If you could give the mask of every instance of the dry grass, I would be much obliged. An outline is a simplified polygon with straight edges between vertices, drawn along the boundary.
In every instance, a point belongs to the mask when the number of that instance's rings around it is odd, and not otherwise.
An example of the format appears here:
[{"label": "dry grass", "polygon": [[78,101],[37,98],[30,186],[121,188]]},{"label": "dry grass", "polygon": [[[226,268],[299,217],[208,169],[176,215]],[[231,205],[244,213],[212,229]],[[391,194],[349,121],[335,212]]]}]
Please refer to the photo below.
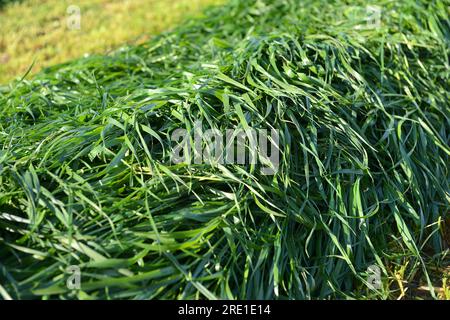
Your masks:
[{"label": "dry grass", "polygon": [[[130,42],[142,42],[152,35],[167,29],[185,19],[198,15],[205,6],[224,2],[220,0],[108,0],[31,0],[9,4],[0,11],[0,23],[2,30],[0,37],[0,83],[5,83],[25,73],[35,59],[36,61],[32,71],[37,72],[43,67],[61,63],[88,53],[101,53]],[[81,30],[68,30],[66,21],[68,16],[66,12],[69,5],[78,5],[81,10]]]}]

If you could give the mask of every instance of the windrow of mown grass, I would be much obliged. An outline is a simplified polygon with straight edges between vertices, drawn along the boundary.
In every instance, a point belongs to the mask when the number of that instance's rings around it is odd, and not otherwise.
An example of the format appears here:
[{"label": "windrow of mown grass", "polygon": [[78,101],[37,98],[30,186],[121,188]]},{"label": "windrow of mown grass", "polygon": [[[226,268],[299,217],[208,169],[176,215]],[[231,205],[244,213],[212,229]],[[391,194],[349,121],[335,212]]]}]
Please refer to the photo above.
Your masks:
[{"label": "windrow of mown grass", "polygon": [[[402,296],[409,283],[417,282],[430,288],[430,297],[438,297],[428,266],[448,267],[448,245],[443,238],[443,222],[449,214],[449,100],[449,1],[376,1],[382,11],[380,25],[368,24],[366,3],[344,1],[237,0],[208,12],[205,19],[190,22],[141,46],[128,47],[108,56],[93,56],[50,68],[31,80],[23,79],[0,89],[0,295],[4,298],[111,298],[140,299],[225,298],[234,299],[385,298]],[[276,175],[262,175],[255,165],[170,164],[171,132],[180,128],[191,130],[199,119],[205,128],[274,128],[280,131],[281,164]],[[383,286],[376,291],[367,289],[367,268],[372,265],[380,267]],[[68,290],[66,267],[73,265],[81,267],[81,290]],[[392,279],[396,267],[402,268],[402,279]]]}]

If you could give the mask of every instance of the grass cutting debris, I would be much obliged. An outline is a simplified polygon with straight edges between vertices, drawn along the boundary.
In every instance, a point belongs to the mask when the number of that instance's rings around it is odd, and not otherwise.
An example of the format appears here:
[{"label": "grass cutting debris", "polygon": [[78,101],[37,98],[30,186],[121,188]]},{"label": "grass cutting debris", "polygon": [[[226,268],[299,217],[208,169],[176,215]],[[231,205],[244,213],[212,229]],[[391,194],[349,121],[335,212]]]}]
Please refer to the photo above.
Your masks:
[{"label": "grass cutting debris", "polygon": [[448,0],[419,1],[362,1],[230,0],[222,5],[204,10],[204,16],[190,20],[139,45],[128,45],[108,54],[96,54],[48,67],[33,77],[25,74],[0,88],[0,294],[3,299],[449,299],[450,165],[450,4]]}]

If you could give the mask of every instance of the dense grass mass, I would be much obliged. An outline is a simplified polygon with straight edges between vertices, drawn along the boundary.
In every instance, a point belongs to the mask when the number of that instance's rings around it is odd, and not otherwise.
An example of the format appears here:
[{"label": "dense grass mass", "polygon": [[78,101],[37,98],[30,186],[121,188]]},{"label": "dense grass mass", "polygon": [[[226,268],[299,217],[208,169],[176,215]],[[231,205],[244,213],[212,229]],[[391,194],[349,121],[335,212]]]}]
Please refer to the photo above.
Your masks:
[{"label": "dense grass mass", "polygon": [[[204,19],[194,21],[139,46],[128,47],[108,56],[93,56],[50,68],[31,80],[18,81],[0,89],[0,295],[4,298],[118,298],[135,299],[228,298],[233,299],[388,298],[405,296],[411,283],[427,287],[430,297],[437,297],[441,271],[448,266],[448,247],[444,235],[444,222],[449,216],[449,144],[450,132],[449,1],[377,1],[382,11],[380,26],[368,25],[366,3],[345,1],[241,0],[210,10]],[[170,164],[170,135],[177,127],[192,130],[195,120],[201,120],[205,128],[275,128],[280,130],[281,167],[275,175],[262,175],[255,165]],[[367,289],[367,267],[376,264],[382,269],[383,287],[376,291]],[[82,276],[81,290],[73,291],[66,288],[67,266],[80,265]]]}]

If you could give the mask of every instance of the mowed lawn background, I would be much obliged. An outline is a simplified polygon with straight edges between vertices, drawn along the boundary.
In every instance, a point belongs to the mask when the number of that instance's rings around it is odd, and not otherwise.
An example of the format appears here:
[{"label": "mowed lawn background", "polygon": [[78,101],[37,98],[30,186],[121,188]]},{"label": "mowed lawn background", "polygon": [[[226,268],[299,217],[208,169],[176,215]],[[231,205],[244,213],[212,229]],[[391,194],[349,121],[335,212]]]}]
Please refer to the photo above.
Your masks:
[{"label": "mowed lawn background", "polygon": [[[0,7],[0,84],[4,84],[25,74],[35,60],[31,73],[35,73],[45,67],[64,62],[87,54],[104,53],[129,43],[141,43],[153,35],[169,29],[183,21],[200,15],[205,7],[225,2],[221,0],[32,0],[10,1]],[[79,6],[81,14],[81,24],[79,30],[72,30],[68,28],[67,21],[70,16],[67,12],[68,6]]]}]

